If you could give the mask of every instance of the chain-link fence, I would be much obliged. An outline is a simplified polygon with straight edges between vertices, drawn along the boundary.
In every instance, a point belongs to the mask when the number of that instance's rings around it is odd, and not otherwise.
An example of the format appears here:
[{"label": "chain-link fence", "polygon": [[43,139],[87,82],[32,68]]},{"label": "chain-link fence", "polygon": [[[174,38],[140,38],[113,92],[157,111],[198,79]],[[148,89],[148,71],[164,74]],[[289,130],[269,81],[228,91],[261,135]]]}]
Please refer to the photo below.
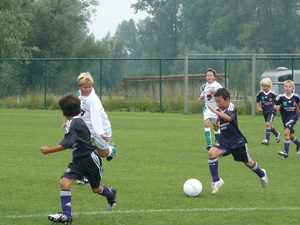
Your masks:
[{"label": "chain-link fence", "polygon": [[212,68],[216,70],[218,75],[218,80],[222,85],[230,90],[233,100],[238,101],[245,101],[245,98],[253,102],[255,94],[261,89],[259,83],[261,78],[261,74],[268,70],[275,69],[279,67],[285,67],[291,70],[291,76],[294,80],[294,70],[300,69],[300,55],[269,55],[253,54],[237,55],[235,54],[217,55],[190,54],[183,58],[169,59],[115,59],[93,58],[54,58],[0,59],[1,83],[0,96],[3,98],[14,96],[23,96],[27,94],[37,94],[44,97],[44,106],[46,109],[48,96],[59,96],[69,93],[74,93],[78,90],[76,79],[81,72],[89,71],[94,79],[94,88],[101,99],[121,99],[125,101],[130,101],[133,99],[148,99],[152,101],[159,101],[161,108],[165,108],[164,103],[165,99],[180,98],[184,98],[185,104],[183,108],[188,113],[188,102],[197,101],[200,94],[200,85],[206,82],[203,74],[207,68]]}]

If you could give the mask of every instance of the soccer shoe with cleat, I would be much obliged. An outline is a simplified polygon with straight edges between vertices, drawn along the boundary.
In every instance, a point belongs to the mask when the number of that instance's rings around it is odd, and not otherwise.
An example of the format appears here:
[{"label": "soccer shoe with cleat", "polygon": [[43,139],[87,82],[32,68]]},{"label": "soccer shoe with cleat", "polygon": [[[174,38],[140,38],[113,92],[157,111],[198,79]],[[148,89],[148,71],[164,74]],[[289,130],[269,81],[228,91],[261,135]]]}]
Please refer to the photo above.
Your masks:
[{"label": "soccer shoe with cleat", "polygon": [[206,147],[207,150],[210,150],[212,146],[211,144],[208,144]]},{"label": "soccer shoe with cleat", "polygon": [[261,182],[261,186],[264,188],[267,187],[268,183],[268,179],[267,174],[265,169],[261,169],[264,173],[265,175],[264,176],[260,178]]},{"label": "soccer shoe with cleat", "polygon": [[296,146],[296,151],[299,156],[300,154],[300,146]]},{"label": "soccer shoe with cleat", "polygon": [[260,143],[264,145],[269,145],[269,141],[265,139],[266,140],[264,140]]},{"label": "soccer shoe with cleat", "polygon": [[76,182],[78,185],[90,185],[90,184],[87,178],[85,177],[81,178],[83,179],[77,179]]},{"label": "soccer shoe with cleat", "polygon": [[222,178],[219,179],[221,180],[214,182],[213,181],[211,185],[212,189],[212,194],[215,194],[219,191],[220,187],[224,185],[224,182]]},{"label": "soccer shoe with cleat", "polygon": [[276,142],[279,143],[280,141],[280,133],[279,131],[277,137],[275,137]]},{"label": "soccer shoe with cleat", "polygon": [[116,155],[116,145],[113,143],[110,144],[112,148],[112,151],[110,155],[106,158],[108,160],[106,161],[111,161]]},{"label": "soccer shoe with cleat", "polygon": [[69,217],[61,212],[60,212],[56,214],[52,214],[48,215],[48,219],[53,222],[57,223],[61,223],[67,225],[71,225],[72,223],[72,219],[73,218]]},{"label": "soccer shoe with cleat", "polygon": [[114,192],[114,197],[109,199],[107,197],[107,206],[108,210],[111,210],[115,208],[116,204],[116,189],[112,187],[112,188],[109,189],[113,192]]},{"label": "soccer shoe with cleat", "polygon": [[288,156],[288,153],[284,151],[279,151],[278,153],[279,155],[284,157],[285,158],[289,157]]}]

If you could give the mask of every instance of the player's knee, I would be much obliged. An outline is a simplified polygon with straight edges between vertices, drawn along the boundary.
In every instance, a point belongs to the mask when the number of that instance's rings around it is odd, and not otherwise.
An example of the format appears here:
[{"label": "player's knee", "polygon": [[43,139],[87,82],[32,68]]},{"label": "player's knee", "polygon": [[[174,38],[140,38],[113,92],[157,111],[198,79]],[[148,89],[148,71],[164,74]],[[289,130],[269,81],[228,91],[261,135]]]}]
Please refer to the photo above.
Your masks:
[{"label": "player's knee", "polygon": [[105,157],[109,156],[109,149],[105,150],[104,150],[97,148],[97,153],[98,153],[100,157]]}]

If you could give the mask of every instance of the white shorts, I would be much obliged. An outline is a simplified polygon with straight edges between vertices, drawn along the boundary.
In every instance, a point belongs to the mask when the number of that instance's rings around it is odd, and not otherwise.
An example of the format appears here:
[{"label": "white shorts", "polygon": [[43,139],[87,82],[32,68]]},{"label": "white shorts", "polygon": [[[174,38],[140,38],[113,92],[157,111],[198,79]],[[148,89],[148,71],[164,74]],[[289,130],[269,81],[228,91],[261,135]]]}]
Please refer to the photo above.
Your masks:
[{"label": "white shorts", "polygon": [[[110,142],[107,141],[100,136],[95,134],[96,133],[91,133],[91,136],[93,144],[102,150],[107,150],[109,148]],[[110,128],[106,128],[108,129],[104,129],[104,134],[105,134],[111,138],[112,136],[112,129]]]},{"label": "white shorts", "polygon": [[210,109],[206,108],[204,112],[203,111],[204,121],[208,120],[206,119],[211,119],[211,121],[214,122],[212,123],[216,125],[218,121],[218,115],[212,112]]}]

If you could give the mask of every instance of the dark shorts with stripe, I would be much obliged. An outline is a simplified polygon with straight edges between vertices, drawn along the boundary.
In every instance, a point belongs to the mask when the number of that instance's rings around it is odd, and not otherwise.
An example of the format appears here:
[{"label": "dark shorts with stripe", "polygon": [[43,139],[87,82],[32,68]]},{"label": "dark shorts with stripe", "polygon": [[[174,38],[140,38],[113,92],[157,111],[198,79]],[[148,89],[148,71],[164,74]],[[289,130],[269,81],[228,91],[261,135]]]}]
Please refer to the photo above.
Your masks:
[{"label": "dark shorts with stripe", "polygon": [[265,122],[270,122],[271,123],[274,119],[275,114],[270,113],[268,114],[264,114],[264,118]]},{"label": "dark shorts with stripe", "polygon": [[224,150],[224,154],[220,155],[220,157],[224,157],[230,155],[232,155],[235,161],[242,162],[246,163],[251,161],[252,160],[249,154],[248,145],[248,143],[244,143],[244,145],[242,145],[238,148],[234,149],[225,149],[220,146],[214,146],[222,150]]},{"label": "dark shorts with stripe", "polygon": [[295,132],[294,127],[296,124],[297,120],[289,120],[288,122],[284,123],[285,130],[286,128],[290,130],[290,133],[294,134]]},{"label": "dark shorts with stripe", "polygon": [[73,162],[69,163],[68,167],[62,176],[71,179],[76,179],[80,178],[84,176],[89,180],[91,188],[95,189],[99,187],[102,176],[103,171],[101,158],[99,157],[97,153],[93,151],[88,155],[81,157],[73,157]]}]

